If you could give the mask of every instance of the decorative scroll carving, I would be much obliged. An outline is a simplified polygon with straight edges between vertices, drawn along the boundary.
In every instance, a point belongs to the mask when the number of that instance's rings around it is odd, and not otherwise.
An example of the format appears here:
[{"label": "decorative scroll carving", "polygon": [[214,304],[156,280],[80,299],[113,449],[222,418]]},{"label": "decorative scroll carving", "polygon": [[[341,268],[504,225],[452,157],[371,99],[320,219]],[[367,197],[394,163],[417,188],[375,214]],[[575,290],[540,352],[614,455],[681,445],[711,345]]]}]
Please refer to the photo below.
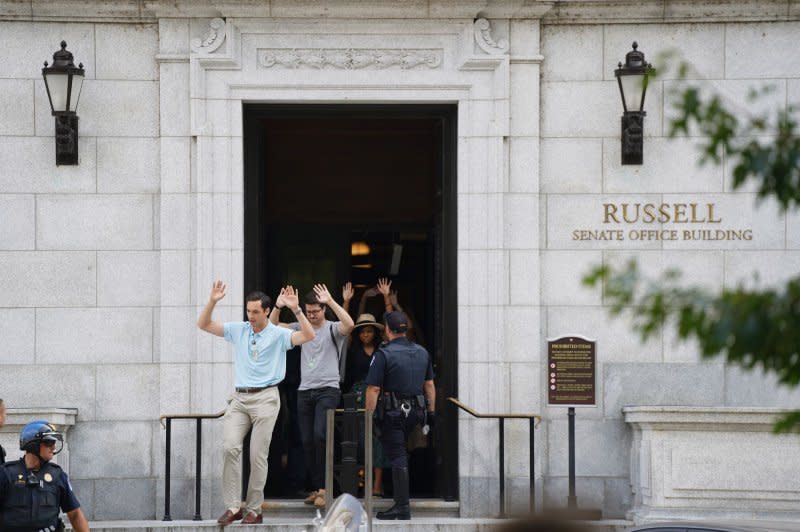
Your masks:
[{"label": "decorative scroll carving", "polygon": [[221,18],[215,18],[210,21],[208,30],[202,39],[198,38],[192,39],[190,44],[193,51],[201,53],[212,53],[218,49],[224,42],[226,35],[226,22]]},{"label": "decorative scroll carving", "polygon": [[509,45],[508,41],[504,39],[494,40],[491,35],[491,26],[489,21],[484,18],[479,18],[474,23],[474,29],[475,41],[482,50],[488,54],[493,55],[503,54],[508,51]]},{"label": "decorative scroll carving", "polygon": [[442,50],[427,49],[399,50],[380,49],[376,50],[366,49],[259,49],[258,54],[258,61],[260,66],[267,68],[278,66],[293,69],[305,68],[322,69],[327,67],[344,70],[375,69],[379,70],[395,68],[400,69],[411,69],[417,67],[437,68],[442,63]]}]

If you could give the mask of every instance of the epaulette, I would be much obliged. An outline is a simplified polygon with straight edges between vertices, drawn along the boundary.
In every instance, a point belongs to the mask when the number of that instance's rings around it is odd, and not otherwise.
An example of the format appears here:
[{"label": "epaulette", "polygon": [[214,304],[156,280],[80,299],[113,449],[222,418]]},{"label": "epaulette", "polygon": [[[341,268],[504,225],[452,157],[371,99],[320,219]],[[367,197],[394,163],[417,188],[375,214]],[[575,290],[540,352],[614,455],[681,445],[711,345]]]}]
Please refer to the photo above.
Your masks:
[{"label": "epaulette", "polygon": [[9,461],[7,461],[2,464],[0,464],[0,467],[5,468],[17,465],[21,465],[21,463],[23,459],[21,457],[20,459]]}]

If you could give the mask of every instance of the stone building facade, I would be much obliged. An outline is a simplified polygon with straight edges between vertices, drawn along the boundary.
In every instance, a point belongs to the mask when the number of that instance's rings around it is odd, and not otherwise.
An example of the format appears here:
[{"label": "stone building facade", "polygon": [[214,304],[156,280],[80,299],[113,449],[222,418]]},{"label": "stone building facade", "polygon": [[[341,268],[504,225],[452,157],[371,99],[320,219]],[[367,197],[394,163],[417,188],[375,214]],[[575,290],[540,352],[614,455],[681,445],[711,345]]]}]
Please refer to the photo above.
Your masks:
[{"label": "stone building facade", "polygon": [[[545,417],[537,432],[534,477],[538,504],[564,505],[567,491],[567,410],[547,405],[546,340],[577,333],[597,340],[597,407],[578,410],[578,501],[611,517],[660,518],[676,508],[685,514],[800,514],[800,453],[790,437],[760,437],[776,409],[797,406],[800,393],[776,387],[774,379],[702,359],[694,345],[677,343],[670,331],[642,345],[626,321],[609,319],[602,292],[583,287],[579,279],[593,265],[633,256],[652,274],[677,265],[698,284],[716,289],[741,283],[777,284],[795,274],[800,264],[800,222],[796,214],[782,215],[772,202],[757,203],[752,187],[733,192],[730,167],[697,166],[696,139],[668,140],[669,91],[681,82],[662,76],[647,91],[643,166],[620,165],[620,101],[614,70],[636,40],[651,62],[672,49],[693,63],[692,76],[721,93],[741,112],[753,111],[745,96],[751,87],[767,83],[775,88],[758,104],[770,109],[800,103],[800,56],[791,52],[800,32],[800,4],[796,0],[484,1],[197,1],[95,0],[51,2],[0,0],[0,33],[5,53],[0,83],[0,278],[1,395],[10,408],[52,407],[78,409],[70,434],[68,470],[91,519],[153,518],[162,514],[164,435],[157,418],[164,412],[214,412],[222,408],[233,382],[229,346],[198,332],[194,324],[213,278],[229,280],[229,295],[216,310],[218,319],[239,319],[246,282],[245,112],[247,104],[444,104],[456,108],[453,266],[444,275],[455,279],[457,341],[448,348],[456,373],[450,392],[480,412],[535,412]],[[440,410],[458,429],[456,490],[462,515],[490,515],[498,508],[496,428],[491,422],[471,418],[442,403]],[[87,70],[80,102],[80,165],[55,166],[52,120],[40,68],[63,40]],[[680,230],[675,240],[643,240],[630,232],[654,228],[642,222],[619,223],[624,240],[583,240],[574,233],[609,229],[604,204],[713,204],[718,225],[699,223],[689,229],[750,231],[750,239],[718,239],[667,223],[657,228]],[[511,508],[526,507],[530,477],[527,426],[506,424],[508,497]],[[173,460],[174,517],[192,515],[193,427],[177,427],[176,441],[190,442]],[[219,427],[209,423],[204,437],[204,509],[220,510]],[[736,451],[741,433],[766,454],[791,459],[746,466],[741,477],[730,471],[750,455]],[[749,415],[741,425],[718,420]],[[698,459],[710,447],[717,462]]]}]

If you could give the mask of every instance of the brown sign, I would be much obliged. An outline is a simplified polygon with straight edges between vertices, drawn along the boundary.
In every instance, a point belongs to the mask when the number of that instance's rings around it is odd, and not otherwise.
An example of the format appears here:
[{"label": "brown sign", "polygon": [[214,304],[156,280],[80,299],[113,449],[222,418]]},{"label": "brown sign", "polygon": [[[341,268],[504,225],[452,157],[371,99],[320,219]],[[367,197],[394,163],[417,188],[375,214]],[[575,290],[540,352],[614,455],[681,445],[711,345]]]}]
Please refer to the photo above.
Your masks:
[{"label": "brown sign", "polygon": [[548,341],[548,404],[560,406],[595,406],[596,358],[595,342],[578,336],[568,336]]}]

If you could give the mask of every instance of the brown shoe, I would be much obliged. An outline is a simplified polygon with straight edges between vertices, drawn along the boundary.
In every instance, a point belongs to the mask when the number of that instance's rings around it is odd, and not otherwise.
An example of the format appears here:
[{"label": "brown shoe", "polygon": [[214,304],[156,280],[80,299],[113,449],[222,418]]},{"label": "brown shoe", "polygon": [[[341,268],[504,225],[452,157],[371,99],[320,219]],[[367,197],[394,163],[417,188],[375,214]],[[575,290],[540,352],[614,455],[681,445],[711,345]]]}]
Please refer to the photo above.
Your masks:
[{"label": "brown shoe", "polygon": [[217,522],[223,526],[228,525],[242,518],[242,513],[241,509],[234,513],[228,508],[223,515],[218,518]]},{"label": "brown shoe", "polygon": [[251,511],[246,514],[243,520],[242,518],[241,524],[245,525],[256,524],[260,524],[263,522],[263,518],[262,514],[257,514]]},{"label": "brown shoe", "polygon": [[315,491],[313,491],[304,499],[304,503],[309,505],[313,505],[318,493],[316,489]]}]

